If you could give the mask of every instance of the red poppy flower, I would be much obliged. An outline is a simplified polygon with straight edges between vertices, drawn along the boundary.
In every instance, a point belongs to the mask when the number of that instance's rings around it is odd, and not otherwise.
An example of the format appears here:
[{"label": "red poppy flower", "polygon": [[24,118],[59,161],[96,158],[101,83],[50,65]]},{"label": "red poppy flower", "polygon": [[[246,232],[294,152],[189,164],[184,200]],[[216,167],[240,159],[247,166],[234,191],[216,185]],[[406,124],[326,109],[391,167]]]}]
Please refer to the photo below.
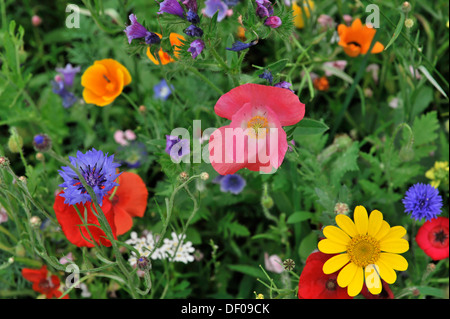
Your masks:
[{"label": "red poppy flower", "polygon": [[390,288],[389,284],[388,284],[383,280],[381,280],[382,284],[382,290],[379,294],[375,295],[369,292],[369,291],[366,285],[364,283],[361,293],[366,299],[394,299],[394,295]]},{"label": "red poppy flower", "polygon": [[133,224],[132,217],[143,217],[147,206],[148,192],[145,184],[139,175],[129,172],[123,172],[118,178],[117,184],[118,182],[117,190],[114,189],[110,192],[115,194],[112,199],[112,207],[117,235],[122,235],[131,229]]},{"label": "red poppy flower", "polygon": [[[48,271],[46,265],[43,265],[40,270],[26,268],[22,269],[22,276],[27,280],[33,282],[32,288],[33,290],[42,294],[45,294],[48,299],[50,299],[53,297],[59,298],[63,293],[59,290],[60,286],[60,282],[59,278],[55,275],[51,275]],[[66,295],[61,299],[68,299],[70,296]]]},{"label": "red poppy flower", "polygon": [[319,251],[310,254],[307,259],[299,280],[298,299],[354,299],[347,294],[347,289],[339,287],[337,283],[337,273],[334,273],[327,275],[323,273],[323,264],[334,255],[323,253]]},{"label": "red poppy flower", "polygon": [[419,229],[416,236],[416,241],[419,247],[430,257],[434,260],[441,260],[449,257],[449,218],[443,217],[437,217],[439,218],[432,219],[424,223]]},{"label": "red poppy flower", "polygon": [[[79,247],[94,247],[93,241],[107,247],[111,246],[111,242],[107,239],[103,230],[95,226],[81,226],[83,223],[74,207],[64,203],[64,198],[60,194],[64,192],[62,191],[56,195],[53,207],[58,221],[61,226],[63,232],[68,240],[73,244]],[[111,202],[106,197],[103,199],[102,210],[111,228],[114,238],[116,238],[116,228],[114,222],[114,211],[112,208]],[[82,216],[87,215],[87,224],[92,224],[100,226],[99,221],[90,208],[92,203],[87,201],[84,205],[80,203],[76,205]],[[88,242],[85,238],[89,239]]]},{"label": "red poppy flower", "polygon": [[288,147],[286,134],[282,127],[296,124],[303,118],[305,111],[305,106],[292,91],[283,88],[254,84],[244,84],[221,96],[214,107],[216,114],[231,121],[231,123],[214,131],[210,138],[209,148],[210,156],[210,161],[214,169],[221,175],[233,174],[242,168],[246,168],[252,171],[258,171],[271,172],[281,165]]}]

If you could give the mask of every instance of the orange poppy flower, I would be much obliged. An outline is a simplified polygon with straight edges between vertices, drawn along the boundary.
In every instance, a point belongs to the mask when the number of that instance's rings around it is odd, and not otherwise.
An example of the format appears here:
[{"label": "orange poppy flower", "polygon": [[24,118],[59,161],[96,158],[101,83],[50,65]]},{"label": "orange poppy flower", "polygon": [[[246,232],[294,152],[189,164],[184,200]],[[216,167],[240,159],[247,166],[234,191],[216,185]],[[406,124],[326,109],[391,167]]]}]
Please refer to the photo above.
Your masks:
[{"label": "orange poppy flower", "polygon": [[143,217],[147,206],[148,192],[145,184],[139,175],[131,172],[123,172],[118,178],[117,182],[120,186],[116,186],[117,190],[113,189],[110,193],[115,193],[111,201],[112,205],[112,209],[114,212],[114,222],[116,229],[117,235],[122,235],[131,229],[133,224],[132,217]]},{"label": "orange poppy flower", "polygon": [[95,61],[94,64],[87,69],[82,76],[81,83],[84,88],[83,97],[86,103],[94,104],[98,106],[104,106],[113,102],[117,96],[121,94],[124,86],[129,84],[132,80],[129,71],[120,63],[112,59],[102,59],[104,60]]},{"label": "orange poppy flower", "polygon": [[[374,28],[363,25],[360,19],[355,19],[350,27],[349,27],[344,24],[340,24],[337,29],[340,40],[338,44],[343,47],[345,53],[351,57],[355,57],[361,54],[366,54],[369,49],[374,36],[375,36],[376,31]],[[381,42],[376,42],[373,47],[371,53],[375,54],[384,51],[384,46]]]},{"label": "orange poppy flower", "polygon": [[[170,42],[172,46],[176,46],[174,50],[174,54],[176,58],[178,58],[180,49],[179,48],[177,48],[182,46],[182,42],[180,41],[185,41],[185,39],[182,35],[175,33],[171,33],[169,37]],[[158,53],[161,64],[164,65],[175,61],[169,54],[165,52],[164,52],[161,47]],[[146,53],[148,57],[154,64],[159,65],[159,62],[157,58],[151,53],[150,48],[149,46]],[[155,33],[161,38],[163,38],[161,34]]]},{"label": "orange poppy flower", "polygon": [[328,80],[326,76],[322,76],[322,77],[314,79],[313,82],[314,87],[318,90],[321,91],[327,91],[329,88],[329,84]]}]

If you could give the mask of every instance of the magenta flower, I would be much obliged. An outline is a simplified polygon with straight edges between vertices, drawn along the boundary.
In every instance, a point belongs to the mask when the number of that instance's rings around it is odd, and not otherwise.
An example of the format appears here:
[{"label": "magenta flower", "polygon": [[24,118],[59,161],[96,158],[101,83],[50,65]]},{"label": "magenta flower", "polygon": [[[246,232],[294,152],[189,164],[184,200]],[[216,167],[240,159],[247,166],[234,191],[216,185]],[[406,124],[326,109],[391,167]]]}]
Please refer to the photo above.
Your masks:
[{"label": "magenta flower", "polygon": [[277,16],[270,16],[265,20],[264,25],[268,26],[272,28],[278,28],[282,23],[281,19]]},{"label": "magenta flower", "polygon": [[190,44],[190,48],[187,51],[191,53],[192,58],[195,59],[203,50],[205,45],[203,41],[199,39],[196,40],[195,40]]},{"label": "magenta flower", "polygon": [[138,24],[137,19],[134,14],[130,14],[129,18],[132,24],[126,27],[127,28],[123,31],[126,33],[128,39],[129,45],[133,39],[141,38],[145,38],[146,45],[147,44],[156,44],[160,42],[160,38],[154,33],[149,31],[143,26],[139,23]]},{"label": "magenta flower", "polygon": [[177,0],[164,0],[164,1],[160,3],[160,10],[157,14],[167,13],[171,14],[176,15],[184,19],[185,18],[184,11],[184,10],[180,4]]}]

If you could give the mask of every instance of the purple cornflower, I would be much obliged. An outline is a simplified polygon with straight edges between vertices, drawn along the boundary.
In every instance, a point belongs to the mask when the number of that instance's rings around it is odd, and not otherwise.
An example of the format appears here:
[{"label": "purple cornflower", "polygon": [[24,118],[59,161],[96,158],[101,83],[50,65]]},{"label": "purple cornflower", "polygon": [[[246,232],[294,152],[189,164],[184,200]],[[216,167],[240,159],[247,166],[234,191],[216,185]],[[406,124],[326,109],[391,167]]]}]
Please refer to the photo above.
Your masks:
[{"label": "purple cornflower", "polygon": [[205,45],[203,41],[199,39],[196,40],[195,40],[190,44],[190,48],[187,51],[191,53],[192,58],[195,59],[203,50]]},{"label": "purple cornflower", "polygon": [[238,174],[230,174],[228,175],[220,175],[216,177],[213,181],[213,183],[218,183],[220,184],[220,188],[222,192],[229,192],[236,195],[240,193],[244,188],[246,186],[246,182],[244,178],[240,177],[242,176]]},{"label": "purple cornflower", "polygon": [[427,221],[437,217],[437,215],[441,214],[441,209],[443,205],[442,198],[439,194],[438,190],[432,186],[428,184],[416,183],[408,189],[403,200],[402,201],[404,205],[405,209],[405,213],[411,213],[411,217],[417,220],[421,220],[423,217]]},{"label": "purple cornflower", "polygon": [[190,153],[190,141],[187,139],[181,139],[177,136],[166,135],[166,146],[165,150],[167,154],[169,154],[174,161],[178,163],[181,159],[184,156]]},{"label": "purple cornflower", "polygon": [[271,85],[273,81],[273,77],[270,71],[266,70],[264,70],[264,72],[258,76],[259,78],[267,80]]},{"label": "purple cornflower", "polygon": [[160,39],[158,35],[154,33],[149,31],[143,26],[139,23],[138,24],[137,19],[134,14],[130,14],[129,18],[132,24],[126,27],[127,28],[123,31],[127,34],[129,44],[132,44],[131,43],[133,39],[144,38],[147,45],[160,43]]},{"label": "purple cornflower", "polygon": [[282,23],[281,19],[277,16],[270,16],[265,20],[264,25],[268,26],[272,28],[278,28]]},{"label": "purple cornflower", "polygon": [[226,50],[234,51],[236,52],[241,51],[245,49],[247,49],[252,46],[257,44],[259,42],[256,40],[254,40],[248,43],[244,43],[240,41],[235,41],[237,42],[233,43],[231,48],[226,48]]},{"label": "purple cornflower", "polygon": [[218,23],[219,22],[224,19],[227,13],[228,7],[225,3],[220,0],[208,0],[204,2],[206,6],[204,10],[204,14],[209,17],[212,18],[217,11],[219,11],[217,18]]},{"label": "purple cornflower", "polygon": [[72,67],[72,66],[70,63],[66,65],[65,68],[56,68],[56,71],[62,75],[63,77],[65,87],[66,86],[72,86],[73,84],[74,78],[76,74],[80,72],[80,66],[76,67]]},{"label": "purple cornflower", "polygon": [[256,14],[261,18],[263,18],[271,16],[273,13],[274,12],[273,9],[271,2],[267,0],[256,0],[257,5]]},{"label": "purple cornflower", "polygon": [[172,94],[172,90],[175,88],[172,86],[169,87],[165,79],[162,79],[159,84],[158,84],[153,87],[154,93],[154,98],[166,101],[168,97]]},{"label": "purple cornflower", "polygon": [[[96,196],[96,199],[100,206],[102,206],[102,200],[113,187],[118,185],[115,181],[120,174],[116,174],[116,168],[121,165],[114,162],[114,155],[108,156],[108,153],[104,154],[94,148],[84,154],[77,150],[77,156],[73,157],[69,156],[70,163],[77,168],[81,174],[85,179],[87,184],[91,186]],[[64,204],[74,205],[78,203],[85,203],[88,201],[92,202],[92,199],[87,191],[80,181],[78,176],[74,170],[67,165],[58,171],[60,175],[64,180],[64,182],[58,186],[65,187],[64,192],[59,195],[65,198]]]},{"label": "purple cornflower", "polygon": [[274,87],[277,87],[287,89],[293,92],[294,94],[295,92],[291,89],[289,88],[293,85],[291,83],[284,81],[280,81],[282,82],[279,82],[275,84],[274,83]]},{"label": "purple cornflower", "polygon": [[72,106],[75,102],[76,103],[77,99],[74,94],[66,89],[64,82],[62,80],[58,81],[53,81],[51,82],[52,86],[52,90],[54,93],[59,95],[62,99],[62,103],[64,108],[68,108]]},{"label": "purple cornflower", "polygon": [[201,37],[203,34],[203,30],[200,28],[192,24],[187,28],[183,31],[189,36],[194,37]]},{"label": "purple cornflower", "polygon": [[185,17],[184,10],[180,4],[177,0],[165,0],[159,4],[160,6],[160,11],[156,13],[160,14],[167,13],[171,14],[176,15],[184,19]]},{"label": "purple cornflower", "polygon": [[35,135],[33,139],[33,144],[34,148],[38,151],[44,152],[49,150],[51,147],[51,139],[45,134],[37,134],[39,135]]},{"label": "purple cornflower", "polygon": [[189,9],[187,10],[193,11],[191,12],[197,13],[198,9],[197,0],[184,0],[182,3]]}]

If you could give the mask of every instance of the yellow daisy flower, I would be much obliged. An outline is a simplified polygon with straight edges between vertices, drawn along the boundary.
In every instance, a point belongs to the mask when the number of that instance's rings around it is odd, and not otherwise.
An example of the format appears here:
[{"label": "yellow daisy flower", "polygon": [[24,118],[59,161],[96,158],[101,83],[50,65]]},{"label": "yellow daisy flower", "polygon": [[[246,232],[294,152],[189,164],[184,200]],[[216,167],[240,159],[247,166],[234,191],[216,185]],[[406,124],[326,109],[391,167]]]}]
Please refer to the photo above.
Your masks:
[{"label": "yellow daisy flower", "polygon": [[448,184],[449,164],[448,162],[444,162],[438,161],[436,162],[435,162],[434,166],[425,173],[425,177],[432,180],[430,184],[437,189],[441,183]]},{"label": "yellow daisy flower", "polygon": [[310,16],[310,9],[313,10],[314,8],[314,2],[310,0],[306,0],[309,2],[307,4],[306,1],[300,0],[301,6],[297,5],[295,1],[292,3],[292,7],[294,19],[294,24],[296,28],[302,29],[304,26],[303,10],[305,10],[305,15],[308,19]]},{"label": "yellow daisy flower", "polygon": [[338,285],[343,288],[347,287],[348,294],[353,297],[360,293],[365,281],[368,290],[373,294],[379,294],[382,290],[381,278],[389,284],[393,284],[397,277],[395,270],[403,271],[408,268],[408,263],[404,257],[398,254],[406,252],[409,248],[409,242],[402,238],[406,233],[406,228],[399,226],[391,227],[383,218],[382,212],[376,210],[372,211],[369,217],[366,209],[362,206],[356,206],[354,213],[354,223],[348,216],[341,214],[336,216],[337,226],[327,226],[322,230],[325,238],[318,243],[318,247],[321,252],[329,254],[339,254],[330,258],[323,266],[324,274],[330,274],[340,270],[337,279]]}]

